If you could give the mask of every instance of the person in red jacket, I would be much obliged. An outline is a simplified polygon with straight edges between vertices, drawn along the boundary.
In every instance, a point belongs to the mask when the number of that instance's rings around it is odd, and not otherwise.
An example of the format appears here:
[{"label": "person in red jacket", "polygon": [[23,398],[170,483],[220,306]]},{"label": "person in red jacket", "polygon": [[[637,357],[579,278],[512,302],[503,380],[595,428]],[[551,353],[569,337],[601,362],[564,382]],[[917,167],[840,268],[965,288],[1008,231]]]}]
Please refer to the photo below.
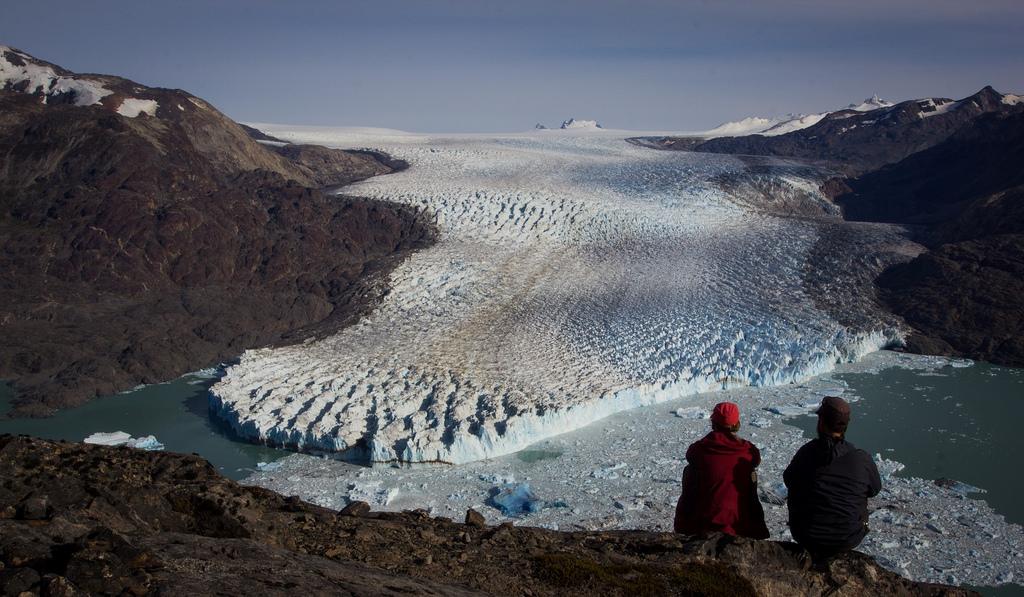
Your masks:
[{"label": "person in red jacket", "polygon": [[750,442],[734,435],[740,428],[738,406],[729,402],[723,402],[716,405],[711,416],[712,431],[700,440],[690,445],[686,453],[687,464],[683,476],[683,490],[678,502],[674,522],[674,532],[691,535],[717,531],[730,534],[760,539],[769,538],[769,532],[765,524],[763,509],[758,499],[755,469],[761,462],[759,449]]}]

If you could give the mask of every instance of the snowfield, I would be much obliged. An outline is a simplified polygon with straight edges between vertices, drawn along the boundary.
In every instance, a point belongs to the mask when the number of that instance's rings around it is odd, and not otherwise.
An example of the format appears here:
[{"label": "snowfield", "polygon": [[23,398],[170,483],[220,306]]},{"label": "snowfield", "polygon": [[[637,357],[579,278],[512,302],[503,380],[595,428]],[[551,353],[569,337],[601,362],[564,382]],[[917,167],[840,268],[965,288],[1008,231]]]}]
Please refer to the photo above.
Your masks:
[{"label": "snowfield", "polygon": [[[438,137],[324,129],[260,128],[287,141],[381,150],[411,163],[411,169],[347,187],[344,193],[416,205],[437,223],[441,236],[436,246],[413,255],[390,276],[390,292],[370,316],[335,336],[290,347],[247,352],[210,391],[211,407],[245,438],[377,464],[467,463],[510,453],[616,413],[712,390],[797,383],[902,339],[898,324],[865,307],[844,286],[851,280],[872,278],[884,265],[913,252],[896,228],[845,224],[816,189],[824,173],[780,164],[757,170],[735,157],[650,150],[629,144],[622,134],[548,131],[505,137]],[[838,230],[856,235],[856,255],[831,257],[825,247]]]}]

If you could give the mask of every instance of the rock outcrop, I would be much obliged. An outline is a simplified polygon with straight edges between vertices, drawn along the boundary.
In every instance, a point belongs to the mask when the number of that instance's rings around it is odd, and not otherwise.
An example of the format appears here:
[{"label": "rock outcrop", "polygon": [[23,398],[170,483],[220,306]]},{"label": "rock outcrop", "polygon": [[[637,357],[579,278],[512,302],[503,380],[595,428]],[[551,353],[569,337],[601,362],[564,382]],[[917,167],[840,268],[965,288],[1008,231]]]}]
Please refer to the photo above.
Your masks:
[{"label": "rock outcrop", "polygon": [[6,471],[0,490],[0,588],[5,594],[92,595],[252,595],[340,594],[345,595],[699,595],[975,595],[960,588],[911,582],[881,568],[872,558],[854,552],[823,562],[811,562],[805,551],[792,543],[751,540],[716,534],[693,537],[640,531],[562,532],[504,524],[490,528],[469,510],[465,524],[419,511],[399,513],[371,512],[364,502],[354,502],[339,513],[255,487],[244,487],[222,477],[206,461],[194,456],[0,435],[0,470]]},{"label": "rock outcrop", "polygon": [[382,293],[381,275],[405,252],[430,242],[433,231],[412,208],[348,197],[327,197],[317,189],[393,171],[399,165],[371,154],[286,146],[271,150],[205,102],[179,90],[148,88],[117,77],[75,74],[12,49],[0,47],[0,271],[0,379],[12,379],[18,391],[12,415],[39,416],[144,383],[157,383],[232,359],[248,348],[300,338],[350,322]]}]

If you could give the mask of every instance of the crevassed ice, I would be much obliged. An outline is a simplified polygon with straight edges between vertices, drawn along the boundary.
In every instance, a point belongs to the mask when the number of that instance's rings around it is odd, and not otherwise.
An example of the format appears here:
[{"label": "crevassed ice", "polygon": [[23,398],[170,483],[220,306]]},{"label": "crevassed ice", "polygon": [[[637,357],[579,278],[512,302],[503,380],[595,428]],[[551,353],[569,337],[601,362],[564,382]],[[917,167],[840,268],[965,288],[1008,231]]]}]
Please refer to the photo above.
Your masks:
[{"label": "crevassed ice", "polygon": [[[898,333],[882,326],[861,330],[846,329],[817,308],[801,286],[801,271],[819,233],[812,223],[754,213],[719,189],[715,181],[744,167],[736,158],[635,148],[622,140],[603,137],[467,138],[393,137],[374,146],[412,163],[412,169],[361,183],[344,192],[419,206],[435,219],[441,233],[438,245],[413,255],[390,276],[391,291],[373,314],[331,338],[286,348],[249,351],[210,392],[211,407],[241,434],[254,439],[383,463],[461,463],[516,451],[540,439],[588,424],[611,413],[711,389],[790,383],[830,370],[836,362],[856,359],[893,341]],[[779,182],[814,189],[805,180]]]}]

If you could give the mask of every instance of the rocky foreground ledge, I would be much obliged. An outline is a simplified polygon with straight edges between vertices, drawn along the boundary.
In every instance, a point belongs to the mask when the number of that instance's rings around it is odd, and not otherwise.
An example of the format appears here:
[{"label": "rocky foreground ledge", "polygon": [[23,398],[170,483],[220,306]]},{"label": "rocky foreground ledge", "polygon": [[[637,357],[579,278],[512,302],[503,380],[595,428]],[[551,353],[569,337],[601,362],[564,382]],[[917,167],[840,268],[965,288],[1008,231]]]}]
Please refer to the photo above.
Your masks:
[{"label": "rocky foreground ledge", "polygon": [[418,511],[399,513],[371,512],[365,503],[355,501],[339,513],[256,487],[243,487],[225,478],[199,456],[50,441],[6,435],[0,437],[0,593],[7,595],[274,595],[321,594],[348,595],[758,595],[977,595],[961,588],[912,582],[882,568],[869,557],[855,552],[816,564],[794,543],[751,540],[716,534],[688,538],[676,534],[633,531],[601,532],[562,532],[504,524],[490,527],[471,509],[464,524]]}]

